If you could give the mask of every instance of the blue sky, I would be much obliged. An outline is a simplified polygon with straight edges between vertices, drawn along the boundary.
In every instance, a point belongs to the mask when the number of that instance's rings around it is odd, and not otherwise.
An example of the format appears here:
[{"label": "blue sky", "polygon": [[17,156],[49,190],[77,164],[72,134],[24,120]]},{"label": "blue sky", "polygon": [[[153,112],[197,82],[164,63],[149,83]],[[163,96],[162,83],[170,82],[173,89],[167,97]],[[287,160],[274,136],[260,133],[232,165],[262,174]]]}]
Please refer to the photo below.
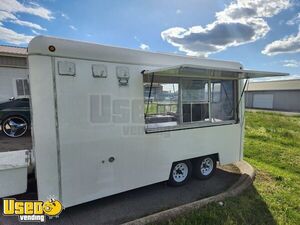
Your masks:
[{"label": "blue sky", "polygon": [[149,0],[145,1],[135,0],[88,0],[82,1],[76,0],[70,1],[48,0],[0,0],[0,44],[27,46],[32,37],[39,34],[93,42],[103,44],[160,52],[164,52],[226,60],[232,60],[241,62],[248,69],[266,70],[288,72],[294,77],[300,77],[300,2],[296,0],[165,0]]}]

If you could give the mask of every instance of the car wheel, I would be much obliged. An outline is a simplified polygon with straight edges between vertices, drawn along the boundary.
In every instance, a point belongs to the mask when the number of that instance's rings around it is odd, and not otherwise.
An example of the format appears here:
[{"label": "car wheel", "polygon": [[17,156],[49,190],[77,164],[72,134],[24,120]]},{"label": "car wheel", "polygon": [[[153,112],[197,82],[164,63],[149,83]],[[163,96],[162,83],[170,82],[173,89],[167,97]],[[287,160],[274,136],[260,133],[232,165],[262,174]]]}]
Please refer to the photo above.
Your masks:
[{"label": "car wheel", "polygon": [[28,129],[28,124],[26,120],[23,117],[19,116],[10,116],[3,121],[2,125],[2,129],[3,131],[8,137],[15,138],[23,136],[27,131]]},{"label": "car wheel", "polygon": [[201,179],[207,179],[211,177],[214,173],[216,169],[216,160],[214,156],[205,156],[194,160],[193,165],[193,174],[196,178]]},{"label": "car wheel", "polygon": [[170,174],[168,182],[169,185],[174,186],[179,186],[183,185],[188,182],[192,174],[192,165],[190,161],[188,160],[184,160],[186,161],[182,161],[173,163]]}]

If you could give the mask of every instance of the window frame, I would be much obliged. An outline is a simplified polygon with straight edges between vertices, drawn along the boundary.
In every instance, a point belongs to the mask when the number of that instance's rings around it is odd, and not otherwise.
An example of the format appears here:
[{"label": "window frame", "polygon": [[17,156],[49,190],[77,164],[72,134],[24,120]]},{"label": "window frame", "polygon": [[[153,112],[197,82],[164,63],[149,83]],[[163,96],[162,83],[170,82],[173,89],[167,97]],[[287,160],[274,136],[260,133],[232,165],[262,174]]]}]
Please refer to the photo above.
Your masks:
[{"label": "window frame", "polygon": [[[179,108],[179,114],[180,122],[175,126],[167,126],[152,128],[147,127],[146,120],[146,114],[144,119],[145,127],[145,133],[152,133],[172,131],[188,129],[202,128],[207,127],[227,125],[230,125],[239,123],[239,110],[236,110],[238,103],[239,84],[237,80],[233,79],[229,80],[233,82],[233,86],[234,114],[234,119],[230,120],[220,121],[213,121],[212,116],[212,103],[213,105],[212,87],[213,81],[226,81],[227,80],[216,79],[198,78],[180,77],[178,84],[178,102],[177,104]],[[187,122],[183,122],[183,115],[182,108],[183,104],[182,87],[182,80],[187,79],[207,81],[208,91],[208,96],[207,101],[197,101],[197,104],[208,104],[208,120],[195,121]],[[219,101],[221,103],[221,97]],[[222,88],[221,82],[220,87]],[[192,119],[192,112],[191,117]]]}]

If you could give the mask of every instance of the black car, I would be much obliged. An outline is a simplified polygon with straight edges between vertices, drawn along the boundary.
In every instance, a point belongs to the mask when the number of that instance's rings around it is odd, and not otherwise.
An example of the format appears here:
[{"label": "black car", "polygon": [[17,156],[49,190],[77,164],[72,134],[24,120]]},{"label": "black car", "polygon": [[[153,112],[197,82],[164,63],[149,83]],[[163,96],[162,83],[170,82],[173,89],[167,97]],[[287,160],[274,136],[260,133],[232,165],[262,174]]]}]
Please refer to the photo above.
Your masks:
[{"label": "black car", "polygon": [[0,122],[2,130],[8,137],[10,137],[14,138],[23,136],[28,130],[30,127],[30,108],[29,99],[27,98],[20,98],[18,99],[12,99],[6,102],[0,103]]}]

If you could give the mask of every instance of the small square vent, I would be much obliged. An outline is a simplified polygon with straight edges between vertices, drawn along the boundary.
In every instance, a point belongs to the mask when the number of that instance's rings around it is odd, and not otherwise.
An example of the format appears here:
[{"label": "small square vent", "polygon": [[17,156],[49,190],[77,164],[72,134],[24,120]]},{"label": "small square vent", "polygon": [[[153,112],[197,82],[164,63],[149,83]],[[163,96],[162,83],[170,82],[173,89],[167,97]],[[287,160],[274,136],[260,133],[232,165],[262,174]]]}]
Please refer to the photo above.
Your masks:
[{"label": "small square vent", "polygon": [[75,67],[75,63],[67,61],[59,61],[58,64],[58,72],[60,75],[75,76],[76,72],[74,71],[76,71]]},{"label": "small square vent", "polygon": [[107,67],[104,65],[99,64],[95,64],[93,65],[92,66],[92,71],[93,77],[100,78],[107,78]]},{"label": "small square vent", "polygon": [[128,83],[130,76],[129,72],[129,68],[124,66],[120,66],[116,67],[116,73],[119,83],[120,86],[124,86],[128,85]]}]

